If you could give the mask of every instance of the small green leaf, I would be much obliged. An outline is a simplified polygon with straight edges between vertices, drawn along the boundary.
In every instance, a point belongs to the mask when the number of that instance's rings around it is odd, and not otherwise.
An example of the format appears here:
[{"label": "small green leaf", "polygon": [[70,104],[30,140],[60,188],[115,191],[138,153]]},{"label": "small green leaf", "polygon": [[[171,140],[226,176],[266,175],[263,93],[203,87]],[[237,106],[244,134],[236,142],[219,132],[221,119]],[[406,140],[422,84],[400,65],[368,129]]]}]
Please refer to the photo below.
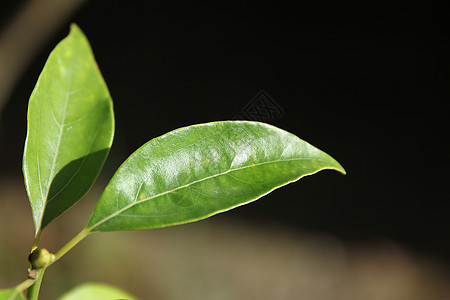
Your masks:
[{"label": "small green leaf", "polygon": [[118,299],[137,300],[137,298],[122,290],[118,288],[109,285],[96,283],[85,283],[73,289],[58,299],[59,300],[107,300]]},{"label": "small green leaf", "polygon": [[99,201],[87,227],[91,231],[134,230],[156,228],[196,221],[253,201],[277,188],[324,169],[332,169],[345,173],[344,169],[333,158],[290,133],[264,123],[241,121],[225,121],[196,125],[179,129],[149,141],[129,157],[118,170],[106,188]]},{"label": "small green leaf", "polygon": [[82,32],[76,25],[72,25],[70,34],[54,48],[46,63],[30,98],[28,110],[28,130],[23,159],[23,167],[26,186],[32,210],[36,233],[84,196],[91,186],[100,172],[111,146],[114,133],[114,120],[111,97],[96,63],[88,41]]},{"label": "small green leaf", "polygon": [[0,292],[0,300],[25,300],[25,299],[22,294],[15,289],[16,288],[12,288],[10,289],[1,289]]}]

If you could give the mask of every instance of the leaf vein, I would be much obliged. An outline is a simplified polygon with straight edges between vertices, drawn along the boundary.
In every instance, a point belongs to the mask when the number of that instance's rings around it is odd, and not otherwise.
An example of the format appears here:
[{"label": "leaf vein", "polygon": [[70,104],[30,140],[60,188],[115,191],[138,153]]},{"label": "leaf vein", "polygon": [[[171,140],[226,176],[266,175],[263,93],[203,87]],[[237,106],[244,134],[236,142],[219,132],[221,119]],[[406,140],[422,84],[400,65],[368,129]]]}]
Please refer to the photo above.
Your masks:
[{"label": "leaf vein", "polygon": [[61,128],[61,125],[57,120],[54,114],[54,112],[51,104],[49,100],[47,100],[48,105],[51,113],[52,117],[56,124],[59,129]]},{"label": "leaf vein", "polygon": [[88,228],[90,231],[111,219],[119,215],[123,215],[122,213],[127,210],[134,206],[139,204],[153,199],[179,190],[185,188],[189,187],[194,184],[201,182],[230,173],[230,172],[237,171],[253,167],[260,166],[272,163],[285,162],[291,161],[310,160],[327,161],[322,159],[316,158],[306,157],[304,158],[293,158],[280,160],[276,160],[258,163],[240,167],[233,169],[229,169],[226,171],[199,179],[178,187],[172,189],[164,192],[159,193],[132,203],[131,203],[116,211],[110,215],[99,221],[91,227]]},{"label": "leaf vein", "polygon": [[41,110],[39,107],[39,118],[37,126],[37,137],[36,156],[37,164],[38,178],[39,186],[41,197],[41,199],[44,199],[43,191],[42,186],[41,174],[39,152],[40,148],[39,145],[40,137],[39,139],[40,128]]},{"label": "leaf vein", "polygon": [[79,165],[77,169],[65,185],[53,196],[47,201],[47,205],[49,203],[57,197],[73,180],[79,172],[81,169],[83,165],[95,142],[97,136],[100,130],[98,128],[96,132],[97,133],[95,133],[91,143],[87,151]]},{"label": "leaf vein", "polygon": [[135,195],[134,201],[132,202],[136,202],[138,200],[139,194],[142,188],[144,183],[142,182],[137,190],[136,194]]},{"label": "leaf vein", "polygon": [[[59,155],[59,152],[64,128],[64,124],[67,112],[67,108],[69,99],[69,95],[67,92],[64,101],[64,106],[63,110],[62,123],[59,131],[57,143],[56,145],[54,157],[52,162],[51,167],[50,173],[48,179],[45,199],[42,199],[44,204],[43,207],[46,207],[47,203],[47,199],[49,195],[50,187],[51,184],[55,174],[56,166],[57,159]],[[71,72],[69,72],[68,81],[68,86],[70,87],[71,76]],[[40,219],[40,223],[39,227],[41,226],[43,217],[44,216],[44,212],[43,210]],[[61,64],[59,57],[57,62]]]}]

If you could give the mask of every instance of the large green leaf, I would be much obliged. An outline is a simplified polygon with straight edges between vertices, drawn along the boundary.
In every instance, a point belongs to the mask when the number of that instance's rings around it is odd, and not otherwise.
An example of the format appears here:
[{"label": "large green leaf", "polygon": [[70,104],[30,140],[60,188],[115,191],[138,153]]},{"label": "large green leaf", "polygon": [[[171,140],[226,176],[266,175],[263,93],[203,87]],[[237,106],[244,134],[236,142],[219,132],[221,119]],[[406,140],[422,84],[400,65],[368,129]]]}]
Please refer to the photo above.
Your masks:
[{"label": "large green leaf", "polygon": [[25,300],[25,299],[22,294],[15,289],[16,288],[12,288],[10,289],[1,289],[0,292],[0,300]]},{"label": "large green leaf", "polygon": [[120,299],[134,300],[138,299],[126,292],[116,287],[104,284],[94,283],[87,283],[79,286],[73,289],[58,299],[59,300],[105,300]]},{"label": "large green leaf", "polygon": [[25,181],[37,232],[79,200],[90,188],[101,170],[112,143],[114,131],[114,120],[111,97],[96,63],[88,41],[82,32],[76,25],[72,25],[70,34],[56,46],[50,55],[39,78],[30,98],[28,110],[28,130],[24,153],[23,166]]},{"label": "large green leaf", "polygon": [[98,203],[87,227],[91,231],[137,230],[162,227],[196,221],[253,201],[279,187],[324,169],[333,169],[345,173],[344,169],[333,158],[290,133],[264,123],[241,121],[228,121],[203,124],[178,129],[148,142],[128,158],[118,170],[106,188]]}]

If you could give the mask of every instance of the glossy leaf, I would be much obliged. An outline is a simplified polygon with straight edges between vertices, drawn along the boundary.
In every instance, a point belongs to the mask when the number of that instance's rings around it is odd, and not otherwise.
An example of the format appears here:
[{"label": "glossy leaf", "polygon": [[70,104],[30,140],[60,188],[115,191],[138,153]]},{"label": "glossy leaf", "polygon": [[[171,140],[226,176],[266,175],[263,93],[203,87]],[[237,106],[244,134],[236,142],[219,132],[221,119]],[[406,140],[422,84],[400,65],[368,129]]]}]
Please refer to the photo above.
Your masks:
[{"label": "glossy leaf", "polygon": [[345,173],[344,169],[333,158],[290,133],[267,124],[247,121],[228,121],[203,124],[178,129],[148,142],[129,157],[118,170],[106,188],[98,203],[87,227],[91,231],[134,230],[156,228],[196,221],[253,201],[279,187],[324,169],[332,169]]},{"label": "glossy leaf", "polygon": [[15,289],[16,288],[12,288],[10,289],[1,289],[0,292],[0,300],[25,300],[25,299],[22,294]]},{"label": "glossy leaf", "polygon": [[104,284],[94,283],[87,283],[79,286],[73,289],[58,299],[59,300],[105,300],[120,299],[134,300],[138,299],[126,292],[116,287]]},{"label": "glossy leaf", "polygon": [[50,55],[39,78],[30,98],[28,110],[28,130],[24,153],[23,166],[25,181],[37,232],[80,199],[90,188],[101,170],[111,145],[114,132],[114,120],[111,97],[96,63],[90,46],[85,36],[76,25],[72,25],[70,34],[56,46]]}]

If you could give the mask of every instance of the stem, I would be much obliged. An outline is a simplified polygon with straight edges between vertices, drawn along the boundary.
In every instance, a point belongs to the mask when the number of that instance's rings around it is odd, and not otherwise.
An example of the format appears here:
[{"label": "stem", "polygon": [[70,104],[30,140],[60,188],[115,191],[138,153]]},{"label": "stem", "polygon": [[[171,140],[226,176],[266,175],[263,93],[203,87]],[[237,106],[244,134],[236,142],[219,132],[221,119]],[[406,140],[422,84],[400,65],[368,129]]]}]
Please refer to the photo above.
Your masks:
[{"label": "stem", "polygon": [[31,279],[28,279],[24,281],[16,286],[15,288],[17,292],[22,293],[35,283],[35,280]]},{"label": "stem", "polygon": [[59,250],[53,255],[55,255],[54,260],[48,265],[50,265],[57,261],[75,246],[80,242],[90,233],[90,229],[85,228],[71,240],[66,244]]},{"label": "stem", "polygon": [[31,252],[33,252],[37,247],[38,249],[38,246],[40,238],[41,233],[41,229],[39,229],[35,236],[34,240],[33,241]]},{"label": "stem", "polygon": [[38,298],[39,293],[44,273],[46,269],[47,268],[43,268],[37,271],[37,277],[34,281],[34,285],[33,283],[28,290],[27,297],[28,300],[37,300]]},{"label": "stem", "polygon": [[[90,230],[85,228],[71,240],[55,253],[52,261],[46,266],[41,269],[37,270],[37,275],[35,280],[29,279],[18,285],[15,289],[19,292],[21,292],[27,288],[28,288],[27,299],[30,300],[38,300],[38,296],[44,273],[47,267],[48,267],[52,264],[58,260],[63,256],[81,241],[90,233]],[[34,243],[39,240],[40,232],[36,236],[35,241],[33,244],[33,249],[37,247],[37,243]]]},{"label": "stem", "polygon": [[[42,268],[37,270],[36,279],[29,279],[23,282],[16,287],[17,292],[21,293],[28,288],[27,299],[30,300],[37,300],[39,293],[45,269],[58,260],[63,256],[81,241],[90,233],[89,229],[85,228],[71,240],[55,253],[53,260],[49,264]],[[39,241],[40,234],[40,230],[39,230],[34,240],[33,245],[33,250],[36,248]]]}]

